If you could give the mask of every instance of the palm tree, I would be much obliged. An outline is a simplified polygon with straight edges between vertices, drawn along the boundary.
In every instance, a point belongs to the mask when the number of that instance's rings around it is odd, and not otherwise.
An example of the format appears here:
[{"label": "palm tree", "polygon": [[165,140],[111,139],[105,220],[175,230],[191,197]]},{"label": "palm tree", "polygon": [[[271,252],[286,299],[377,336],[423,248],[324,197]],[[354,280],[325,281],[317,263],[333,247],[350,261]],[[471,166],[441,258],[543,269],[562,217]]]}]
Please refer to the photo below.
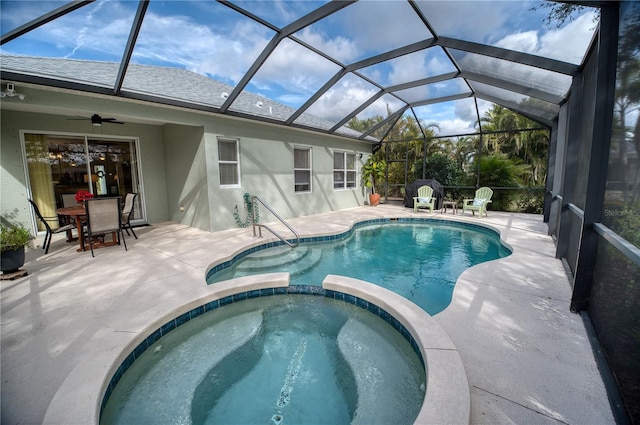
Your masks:
[{"label": "palm tree", "polygon": [[[491,133],[485,136],[486,146],[483,150],[486,154],[498,155],[503,154],[511,158],[517,158],[525,165],[531,167],[521,177],[522,183],[527,186],[542,186],[546,179],[546,157],[548,148],[549,136],[547,130],[529,130],[540,126],[530,119],[495,104],[485,115],[481,121],[485,123],[482,132]],[[522,129],[530,129],[525,131]]]},{"label": "palm tree", "polygon": [[501,106],[494,104],[492,108],[480,119],[484,124],[482,128],[483,133],[490,133],[485,137],[486,143],[486,149],[487,153],[491,152],[495,154],[502,152],[503,153],[510,154],[517,150],[517,143],[515,139],[516,130],[519,128],[518,123],[517,114],[510,110]]},{"label": "palm tree", "polygon": [[480,140],[479,136],[463,136],[454,141],[451,153],[459,168],[468,174],[471,169],[471,164],[477,153]]},{"label": "palm tree", "polygon": [[360,119],[353,117],[345,126],[351,129],[363,133],[367,131],[374,126],[384,120],[383,116],[378,115],[368,118],[364,119]]}]

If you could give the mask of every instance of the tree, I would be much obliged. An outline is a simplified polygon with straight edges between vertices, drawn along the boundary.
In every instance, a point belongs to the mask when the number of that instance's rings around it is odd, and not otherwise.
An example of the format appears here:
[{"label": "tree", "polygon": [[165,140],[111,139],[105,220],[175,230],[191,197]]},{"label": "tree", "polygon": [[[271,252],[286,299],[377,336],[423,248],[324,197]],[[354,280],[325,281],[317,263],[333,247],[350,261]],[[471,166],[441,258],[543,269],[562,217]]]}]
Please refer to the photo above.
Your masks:
[{"label": "tree", "polygon": [[[547,2],[538,4],[540,8],[546,8],[550,9],[549,13],[544,21],[549,26],[555,23],[555,27],[558,28],[563,25],[566,20],[572,21],[573,19],[571,15],[575,12],[587,8],[587,6],[569,3],[557,2]],[[596,14],[594,17],[594,22],[599,18],[599,10],[596,10]],[[536,10],[536,7],[532,7],[531,10]]]},{"label": "tree", "polygon": [[[458,165],[454,159],[444,154],[441,153],[427,157],[425,164],[426,174],[426,178],[432,178],[436,180],[444,186],[452,186],[460,184],[460,182],[464,174],[462,170]],[[412,175],[413,179],[422,179],[422,167],[423,161],[419,158],[415,163],[412,169]]]},{"label": "tree", "polygon": [[494,105],[481,120],[486,125],[483,125],[483,132],[494,133],[485,135],[486,145],[482,152],[491,155],[498,155],[503,154],[510,158],[519,159],[521,163],[529,166],[525,174],[520,176],[521,184],[528,187],[543,186],[546,180],[546,171],[549,136],[548,130],[530,130],[541,126],[530,119],[498,105]]},{"label": "tree", "polygon": [[365,119],[358,119],[357,117],[353,117],[345,126],[351,129],[363,133],[368,131],[368,130],[384,120],[382,116],[378,115]]}]

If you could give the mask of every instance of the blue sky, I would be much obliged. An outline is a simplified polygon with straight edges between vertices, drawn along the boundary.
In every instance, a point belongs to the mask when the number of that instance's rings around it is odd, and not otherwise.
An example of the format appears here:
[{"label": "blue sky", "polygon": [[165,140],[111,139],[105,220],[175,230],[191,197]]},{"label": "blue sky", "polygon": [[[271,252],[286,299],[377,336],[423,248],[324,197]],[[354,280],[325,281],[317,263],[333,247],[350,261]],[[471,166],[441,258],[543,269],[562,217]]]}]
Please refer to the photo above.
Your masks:
[{"label": "blue sky", "polygon": [[[136,63],[183,68],[232,85],[236,84],[274,35],[273,31],[214,1],[161,1],[151,0],[132,59]],[[418,6],[439,34],[576,63],[580,63],[590,41],[595,25],[592,12],[586,12],[559,28],[547,27],[543,22],[549,10],[530,11],[541,1],[417,1]],[[301,30],[295,36],[317,49],[331,55],[345,65],[385,51],[429,38],[431,34],[406,2],[398,0],[363,0],[347,7],[328,18]],[[135,1],[100,0],[2,46],[2,53],[89,60],[120,61],[137,6]],[[251,82],[247,90],[294,107],[300,106],[340,68],[336,64],[289,40],[284,40]],[[392,85],[449,72],[454,68],[438,47],[362,70],[362,74],[383,85]],[[359,77],[351,76],[342,80],[315,104],[310,112],[335,123],[378,90]],[[438,121],[441,134],[473,132],[475,108],[469,100],[419,108],[419,118],[429,122]],[[284,26],[320,6],[325,2],[273,1],[235,1],[239,6],[277,26]],[[0,1],[2,34],[66,2],[4,1]],[[386,115],[387,106],[396,111],[403,103],[387,96],[358,117],[365,118],[373,114]],[[429,86],[421,89],[426,95],[451,94],[452,83]],[[492,105],[487,102],[479,101],[481,113]]]}]

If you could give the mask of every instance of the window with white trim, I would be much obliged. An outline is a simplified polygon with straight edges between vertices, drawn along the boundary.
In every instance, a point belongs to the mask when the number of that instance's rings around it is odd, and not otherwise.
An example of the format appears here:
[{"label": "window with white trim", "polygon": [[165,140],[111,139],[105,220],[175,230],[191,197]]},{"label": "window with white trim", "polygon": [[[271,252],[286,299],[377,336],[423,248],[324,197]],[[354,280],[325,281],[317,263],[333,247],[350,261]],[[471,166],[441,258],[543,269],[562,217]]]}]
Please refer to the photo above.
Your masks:
[{"label": "window with white trim", "polygon": [[334,189],[347,189],[356,188],[356,158],[355,153],[334,151],[334,168],[333,172],[334,176]]},{"label": "window with white trim", "polygon": [[294,147],[294,190],[296,193],[311,192],[311,148],[307,147]]},{"label": "window with white trim", "polygon": [[238,140],[234,139],[218,138],[219,175],[221,187],[236,187],[240,186],[240,175],[239,152],[239,144]]}]

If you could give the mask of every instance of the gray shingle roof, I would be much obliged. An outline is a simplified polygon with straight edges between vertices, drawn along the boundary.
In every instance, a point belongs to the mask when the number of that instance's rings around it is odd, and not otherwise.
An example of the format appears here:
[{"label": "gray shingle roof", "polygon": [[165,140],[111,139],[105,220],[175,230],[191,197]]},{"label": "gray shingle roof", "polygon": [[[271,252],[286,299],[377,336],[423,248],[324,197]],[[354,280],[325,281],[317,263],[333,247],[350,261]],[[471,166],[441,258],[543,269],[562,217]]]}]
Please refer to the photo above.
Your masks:
[{"label": "gray shingle roof", "polygon": [[[130,64],[124,80],[122,90],[126,92],[133,92],[216,108],[221,108],[228,94],[235,90],[232,86],[185,69],[135,64]],[[116,79],[120,63],[82,60],[4,55],[0,55],[0,67],[5,71],[74,82],[86,85],[112,88]],[[296,110],[266,97],[243,91],[230,107],[231,111],[283,122],[287,120]],[[324,130],[329,130],[334,124],[305,112],[296,120],[296,124]],[[343,127],[336,132],[353,137],[359,137],[360,133]],[[375,141],[369,137],[368,141]]]}]

